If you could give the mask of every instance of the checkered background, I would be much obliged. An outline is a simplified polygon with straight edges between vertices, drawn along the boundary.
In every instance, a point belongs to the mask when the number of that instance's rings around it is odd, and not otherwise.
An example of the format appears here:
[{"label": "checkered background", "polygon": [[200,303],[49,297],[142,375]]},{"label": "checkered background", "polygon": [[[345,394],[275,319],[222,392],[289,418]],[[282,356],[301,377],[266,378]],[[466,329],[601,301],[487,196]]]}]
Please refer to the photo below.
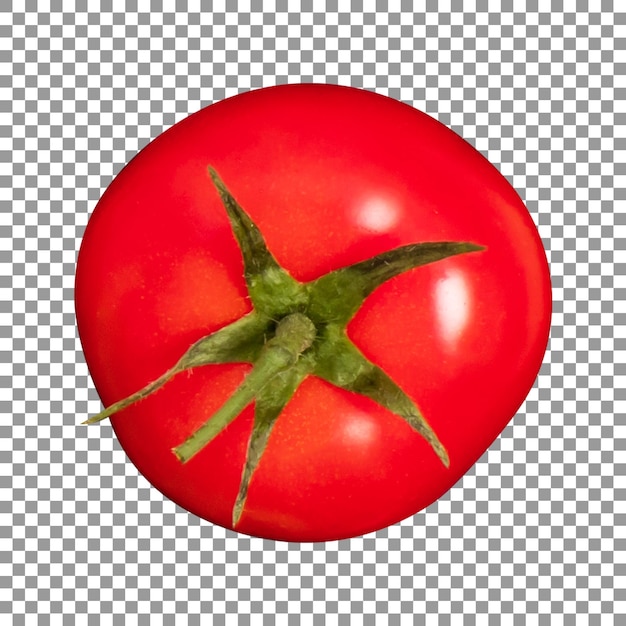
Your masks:
[{"label": "checkered background", "polygon": [[[390,2],[234,1],[174,1],[5,1],[0,11],[0,114],[1,288],[0,624],[564,624],[626,624],[626,536],[625,431],[625,334],[626,30],[626,5],[615,0],[545,2],[504,0]],[[180,119],[213,102],[252,88],[299,81],[335,82],[375,90],[423,109],[470,141],[503,172],[526,201],[545,243],[553,274],[554,314],[550,346],[534,388],[510,426],[463,480],[432,507],[395,526],[361,538],[324,544],[287,544],[239,536],[191,516],[151,488],[126,457],[108,425],[88,429],[77,424],[100,407],[77,338],[73,305],[73,274],[81,235],[96,201],[117,172],[146,143]]]}]

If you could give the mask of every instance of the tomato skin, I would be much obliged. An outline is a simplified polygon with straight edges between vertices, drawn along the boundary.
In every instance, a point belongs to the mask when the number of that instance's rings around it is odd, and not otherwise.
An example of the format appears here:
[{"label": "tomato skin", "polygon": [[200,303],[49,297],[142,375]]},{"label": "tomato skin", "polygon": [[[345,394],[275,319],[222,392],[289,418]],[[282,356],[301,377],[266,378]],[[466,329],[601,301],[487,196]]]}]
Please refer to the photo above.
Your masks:
[{"label": "tomato skin", "polygon": [[[473,465],[513,417],[535,380],[547,343],[551,310],[550,275],[540,237],[523,203],[504,177],[465,141],[428,116],[392,99],[357,89],[327,85],[289,85],[253,91],[219,102],[185,119],[152,142],[127,165],[104,193],[86,228],[77,266],[75,296],[79,333],[93,380],[105,406],[137,390],[170,368],[192,342],[250,312],[241,256],[225,213],[205,171],[212,165],[259,227],[276,259],[298,280],[305,281],[404,244],[427,241],[469,241],[484,245],[485,251],[445,259],[394,278],[371,294],[349,325],[348,335],[367,357],[386,371],[417,404],[448,450],[451,466],[445,469],[426,442],[397,417],[372,402],[311,377],[304,382],[279,418],[252,483],[238,531],[277,540],[318,541],[356,536],[398,522],[436,501]],[[181,464],[171,452],[221,405],[251,367],[246,364],[204,366],[177,376],[160,391],[111,418],[118,439],[135,465],[157,489],[192,513],[229,528],[254,412],[250,407],[188,464]]]}]

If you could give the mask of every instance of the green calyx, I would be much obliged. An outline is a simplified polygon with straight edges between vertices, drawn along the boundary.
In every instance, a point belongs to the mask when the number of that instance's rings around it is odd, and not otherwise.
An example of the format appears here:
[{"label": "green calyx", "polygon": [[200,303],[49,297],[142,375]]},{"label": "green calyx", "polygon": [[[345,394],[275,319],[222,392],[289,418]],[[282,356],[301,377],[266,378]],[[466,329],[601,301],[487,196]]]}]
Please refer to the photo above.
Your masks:
[{"label": "green calyx", "polygon": [[261,232],[231,194],[215,170],[209,167],[209,174],[226,210],[243,258],[245,278],[253,308],[251,313],[194,343],[173,367],[156,380],[134,394],[110,406],[84,423],[91,424],[102,420],[153,393],[178,373],[201,365],[245,362],[253,364],[252,370],[219,410],[172,452],[184,464],[197,454],[251,403],[255,404],[254,420],[238,495],[233,508],[233,528],[237,525],[243,512],[251,479],[260,462],[276,420],[303,380],[310,375],[323,379],[342,389],[368,397],[406,422],[427,441],[444,466],[450,466],[447,451],[414,402],[383,370],[367,359],[347,336],[346,326],[370,294],[384,282],[411,269],[456,255],[483,250],[482,246],[466,242],[442,242],[409,244],[326,274],[315,280],[304,283],[295,280],[276,260],[267,247]]}]

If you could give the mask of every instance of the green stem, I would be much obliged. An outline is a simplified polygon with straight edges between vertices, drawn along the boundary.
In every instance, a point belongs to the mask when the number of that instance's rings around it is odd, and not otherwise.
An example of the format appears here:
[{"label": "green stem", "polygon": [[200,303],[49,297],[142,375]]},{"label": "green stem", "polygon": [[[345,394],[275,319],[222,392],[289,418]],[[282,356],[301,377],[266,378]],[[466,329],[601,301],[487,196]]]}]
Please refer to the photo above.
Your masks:
[{"label": "green stem", "polygon": [[181,444],[171,450],[183,464],[193,457],[211,441],[250,404],[266,385],[277,375],[294,367],[302,353],[311,346],[315,337],[315,327],[307,317],[299,312],[286,316],[277,326],[275,336],[267,344],[250,372],[241,384],[214,415]]}]

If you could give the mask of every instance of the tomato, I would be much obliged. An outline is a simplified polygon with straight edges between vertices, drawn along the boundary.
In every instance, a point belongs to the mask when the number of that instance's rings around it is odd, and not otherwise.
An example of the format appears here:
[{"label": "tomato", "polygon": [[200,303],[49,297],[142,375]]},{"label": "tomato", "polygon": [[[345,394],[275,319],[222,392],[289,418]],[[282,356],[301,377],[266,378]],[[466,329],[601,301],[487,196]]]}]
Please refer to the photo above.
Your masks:
[{"label": "tomato", "polygon": [[[475,149],[437,121],[407,105],[367,91],[331,85],[303,84],[273,87],[244,93],[207,107],[173,126],[143,149],[117,176],[100,199],[86,228],[77,263],[75,292],[78,329],[92,378],[105,407],[122,400],[168,372],[193,344],[259,318],[254,337],[220,360],[197,360],[153,392],[110,416],[116,435],[131,461],[158,490],[195,515],[245,534],[286,541],[319,541],[352,537],[397,523],[436,501],[476,462],[513,417],[534,383],[546,349],[551,315],[551,289],[547,261],[540,238],[525,205],[504,177]],[[378,259],[377,272],[391,266],[397,250],[410,250],[426,256],[352,295],[362,275],[373,281],[371,259]],[[236,398],[222,424],[187,459],[179,452],[184,441],[213,421],[230,398]],[[292,350],[289,324],[312,335]],[[412,425],[399,406],[404,403],[422,422]]]}]

